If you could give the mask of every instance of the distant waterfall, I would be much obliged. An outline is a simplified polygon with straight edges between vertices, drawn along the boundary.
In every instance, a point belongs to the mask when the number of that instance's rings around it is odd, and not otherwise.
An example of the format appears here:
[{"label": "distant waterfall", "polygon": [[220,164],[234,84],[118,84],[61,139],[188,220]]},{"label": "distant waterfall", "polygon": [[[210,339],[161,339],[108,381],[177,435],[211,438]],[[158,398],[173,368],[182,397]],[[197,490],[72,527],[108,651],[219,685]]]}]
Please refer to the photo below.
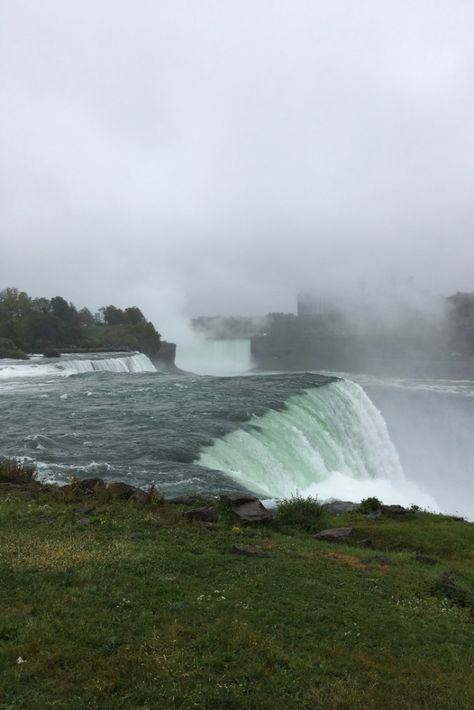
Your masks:
[{"label": "distant waterfall", "polygon": [[220,340],[209,340],[202,338],[195,338],[192,342],[180,344],[177,351],[177,364],[181,369],[203,375],[225,375],[240,374],[250,371],[253,366],[250,349],[250,340],[246,339]]},{"label": "distant waterfall", "polygon": [[93,357],[88,356],[69,358],[65,357],[45,362],[40,360],[21,362],[8,361],[5,365],[0,359],[0,379],[30,377],[69,376],[84,373],[91,373],[101,371],[105,371],[117,373],[128,373],[155,372],[156,368],[147,356],[141,353],[132,353],[115,356],[106,353],[103,358],[99,356]]}]

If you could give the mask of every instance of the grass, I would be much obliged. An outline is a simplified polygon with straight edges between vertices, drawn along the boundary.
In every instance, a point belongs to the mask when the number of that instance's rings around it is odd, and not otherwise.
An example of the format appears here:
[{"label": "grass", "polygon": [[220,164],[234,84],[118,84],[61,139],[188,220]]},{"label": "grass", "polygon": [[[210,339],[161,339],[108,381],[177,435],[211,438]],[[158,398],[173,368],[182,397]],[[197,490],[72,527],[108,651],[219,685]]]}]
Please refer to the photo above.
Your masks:
[{"label": "grass", "polygon": [[[317,527],[348,526],[356,528],[352,544],[333,545],[315,540],[294,517],[265,526],[235,526],[224,509],[215,527],[187,522],[181,513],[188,508],[153,500],[145,505],[76,495],[47,487],[0,490],[0,708],[4,710],[109,708],[298,709],[394,708],[461,709],[474,707],[474,632],[472,591],[474,587],[474,525],[442,516],[421,514],[371,520],[356,512],[335,516],[319,510]],[[272,558],[243,557],[231,554],[233,544],[272,552]],[[432,566],[415,560],[417,554],[435,557],[439,562]],[[451,583],[464,592],[460,598],[446,588]],[[372,540],[371,550],[357,544],[363,537]],[[389,565],[373,559],[388,556]]]}]

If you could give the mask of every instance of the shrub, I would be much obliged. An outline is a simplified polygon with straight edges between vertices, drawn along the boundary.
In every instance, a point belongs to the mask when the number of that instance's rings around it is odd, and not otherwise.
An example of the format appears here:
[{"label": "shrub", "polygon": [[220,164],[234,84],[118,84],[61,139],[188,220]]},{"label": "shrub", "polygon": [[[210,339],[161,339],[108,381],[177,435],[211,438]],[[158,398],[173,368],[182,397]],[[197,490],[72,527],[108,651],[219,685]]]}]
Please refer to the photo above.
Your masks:
[{"label": "shrub", "polygon": [[359,512],[366,514],[373,513],[381,510],[382,506],[382,502],[378,498],[374,497],[368,497],[370,498],[363,499],[360,504],[359,508]]},{"label": "shrub", "polygon": [[16,345],[10,338],[6,338],[0,337],[0,358],[21,359],[27,359],[26,353],[19,349]]},{"label": "shrub", "polygon": [[318,527],[318,522],[324,511],[323,507],[319,502],[316,497],[303,497],[299,495],[292,495],[291,497],[280,501],[277,512],[277,522],[287,526],[292,526],[309,531]]},{"label": "shrub", "polygon": [[0,461],[0,483],[6,483],[21,484],[30,483],[36,478],[36,471],[35,466],[30,465],[17,462],[16,460],[10,459],[4,459]]}]

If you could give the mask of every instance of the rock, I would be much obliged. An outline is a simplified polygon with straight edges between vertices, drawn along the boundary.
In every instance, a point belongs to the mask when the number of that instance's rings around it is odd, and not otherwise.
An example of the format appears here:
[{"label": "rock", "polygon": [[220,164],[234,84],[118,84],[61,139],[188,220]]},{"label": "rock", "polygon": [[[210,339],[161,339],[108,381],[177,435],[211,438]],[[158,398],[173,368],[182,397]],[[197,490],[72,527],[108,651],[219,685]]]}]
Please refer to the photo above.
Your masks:
[{"label": "rock", "polygon": [[322,531],[318,533],[313,536],[314,538],[319,540],[336,541],[343,541],[351,537],[354,532],[354,528],[348,527],[343,528],[337,528],[327,529]]},{"label": "rock", "polygon": [[177,496],[172,498],[166,499],[166,503],[181,505],[194,505],[202,501],[201,497],[197,495],[193,496],[192,494],[188,496]]},{"label": "rock", "polygon": [[87,515],[91,514],[96,510],[95,506],[84,506],[75,510],[75,513],[78,514],[83,515]]},{"label": "rock", "polygon": [[433,566],[439,563],[437,559],[426,556],[419,554],[414,557],[416,562]]},{"label": "rock", "polygon": [[355,503],[348,501],[335,500],[323,504],[323,508],[329,512],[334,514],[338,514],[348,512],[352,512],[358,509],[359,505]]},{"label": "rock", "polygon": [[114,498],[125,500],[129,500],[134,496],[139,496],[143,495],[148,496],[142,490],[129,484],[119,481],[115,481],[108,484],[107,489],[108,493]]},{"label": "rock", "polygon": [[217,522],[218,518],[218,513],[217,509],[211,506],[212,507],[205,507],[183,512],[183,516],[189,520],[194,520],[203,522],[212,523]]},{"label": "rock", "polygon": [[365,564],[377,563],[378,564],[388,565],[392,563],[392,561],[388,557],[381,555],[379,556],[375,556],[372,558],[364,559],[361,561]]},{"label": "rock", "polygon": [[[71,488],[82,494],[87,495],[92,495],[97,492],[105,489],[105,482],[100,478],[88,478],[86,479],[78,479],[72,484]],[[66,489],[65,485],[62,490]]]},{"label": "rock", "polygon": [[254,496],[246,494],[234,494],[220,498],[229,505],[234,514],[242,520],[249,522],[269,522],[273,520],[273,515],[268,509],[264,507],[260,500]]},{"label": "rock", "polygon": [[136,489],[136,491],[131,495],[129,499],[130,501],[134,501],[138,503],[143,505],[149,503],[150,501],[150,496],[147,492],[140,489]]},{"label": "rock", "polygon": [[82,527],[85,527],[91,524],[92,521],[91,520],[87,518],[83,518],[83,519],[78,520],[78,525]]},{"label": "rock", "polygon": [[220,497],[223,502],[228,504],[232,506],[235,505],[239,505],[257,500],[259,500],[255,495],[244,493],[236,493],[232,494],[225,494]]},{"label": "rock", "polygon": [[408,513],[408,509],[407,509],[400,505],[382,505],[381,511],[385,515],[400,515]]},{"label": "rock", "polygon": [[270,552],[259,550],[255,548],[236,546],[238,545],[234,545],[230,548],[230,552],[237,555],[244,556],[256,557],[269,558],[273,556]]},{"label": "rock", "polygon": [[371,548],[373,545],[372,540],[369,538],[364,538],[360,540],[359,539],[358,544],[359,546],[365,548]]}]

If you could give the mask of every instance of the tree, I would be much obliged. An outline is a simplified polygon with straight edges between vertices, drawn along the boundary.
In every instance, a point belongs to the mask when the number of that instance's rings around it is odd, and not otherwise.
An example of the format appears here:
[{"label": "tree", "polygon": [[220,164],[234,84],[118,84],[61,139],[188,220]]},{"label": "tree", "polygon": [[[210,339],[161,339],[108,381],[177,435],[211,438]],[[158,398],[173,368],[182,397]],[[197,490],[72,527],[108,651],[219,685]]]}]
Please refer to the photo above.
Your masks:
[{"label": "tree", "polygon": [[32,311],[18,324],[17,331],[17,339],[21,346],[27,350],[43,349],[50,346],[59,346],[63,344],[63,333],[64,327],[60,319],[50,313],[46,313],[42,311]]},{"label": "tree", "polygon": [[94,317],[91,311],[86,307],[79,310],[78,315],[79,321],[82,326],[92,325],[96,322]]},{"label": "tree", "polygon": [[145,325],[147,322],[142,312],[137,306],[126,308],[123,317],[123,323],[131,325]]},{"label": "tree", "polygon": [[112,305],[99,309],[103,313],[104,322],[108,325],[124,325],[124,312],[120,309]]}]

